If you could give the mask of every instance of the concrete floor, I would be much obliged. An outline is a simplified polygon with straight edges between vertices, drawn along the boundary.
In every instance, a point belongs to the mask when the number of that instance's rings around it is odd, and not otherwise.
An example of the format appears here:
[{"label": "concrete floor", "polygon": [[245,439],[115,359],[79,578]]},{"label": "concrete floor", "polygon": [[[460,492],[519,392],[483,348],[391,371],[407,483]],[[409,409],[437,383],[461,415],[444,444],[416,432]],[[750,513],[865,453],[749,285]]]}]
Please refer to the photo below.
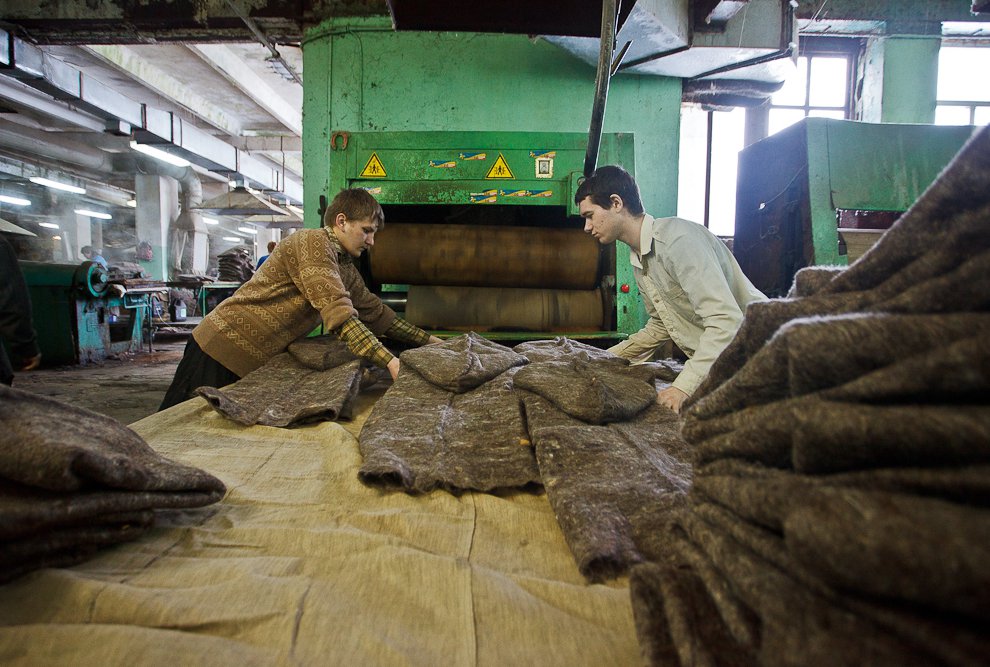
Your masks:
[{"label": "concrete floor", "polygon": [[109,359],[100,364],[46,368],[16,374],[13,383],[14,388],[52,397],[75,406],[82,407],[107,415],[125,424],[129,424],[156,412],[173,376],[184,349],[188,335],[163,337],[160,333],[154,340],[154,352],[147,352],[147,345],[142,352],[123,355],[117,359]]}]

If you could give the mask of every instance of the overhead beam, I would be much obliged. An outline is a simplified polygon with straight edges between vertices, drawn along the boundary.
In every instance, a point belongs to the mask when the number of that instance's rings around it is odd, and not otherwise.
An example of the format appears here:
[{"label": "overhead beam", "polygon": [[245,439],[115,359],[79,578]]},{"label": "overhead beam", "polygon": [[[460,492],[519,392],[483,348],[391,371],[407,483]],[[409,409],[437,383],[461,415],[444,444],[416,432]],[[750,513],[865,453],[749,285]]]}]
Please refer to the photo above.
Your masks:
[{"label": "overhead beam", "polygon": [[227,133],[236,135],[241,134],[244,129],[238,120],[207,100],[191,92],[188,87],[168,73],[156,67],[143,58],[132,47],[117,45],[89,45],[84,47],[118,70],[177,105],[186,108],[202,120]]},{"label": "overhead beam", "polygon": [[251,66],[239,57],[227,46],[220,44],[188,45],[189,50],[196,54],[261,107],[274,117],[296,136],[302,136],[302,116],[301,111],[290,106],[278,92],[271,88],[265,80],[258,76]]}]

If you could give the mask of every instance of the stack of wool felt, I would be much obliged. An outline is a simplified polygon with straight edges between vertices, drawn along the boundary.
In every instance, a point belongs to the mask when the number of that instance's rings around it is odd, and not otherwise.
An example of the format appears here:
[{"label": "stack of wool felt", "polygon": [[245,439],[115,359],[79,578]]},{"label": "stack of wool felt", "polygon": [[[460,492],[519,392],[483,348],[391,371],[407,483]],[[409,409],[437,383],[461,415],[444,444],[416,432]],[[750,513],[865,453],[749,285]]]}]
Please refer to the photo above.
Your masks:
[{"label": "stack of wool felt", "polygon": [[658,561],[633,568],[631,589],[640,643],[651,665],[982,664],[990,648],[984,625],[990,602],[990,444],[990,351],[985,342],[990,322],[990,129],[976,134],[931,187],[868,253],[845,271],[808,269],[798,273],[789,298],[751,305],[739,333],[713,366],[685,416],[683,433],[695,450],[694,484],[687,502],[665,533],[670,549]]},{"label": "stack of wool felt", "polygon": [[37,568],[70,565],[91,557],[99,548],[137,538],[154,524],[156,510],[198,507],[218,502],[227,490],[221,481],[201,470],[171,461],[157,454],[134,432],[110,418],[51,399],[0,385],[0,584]]}]

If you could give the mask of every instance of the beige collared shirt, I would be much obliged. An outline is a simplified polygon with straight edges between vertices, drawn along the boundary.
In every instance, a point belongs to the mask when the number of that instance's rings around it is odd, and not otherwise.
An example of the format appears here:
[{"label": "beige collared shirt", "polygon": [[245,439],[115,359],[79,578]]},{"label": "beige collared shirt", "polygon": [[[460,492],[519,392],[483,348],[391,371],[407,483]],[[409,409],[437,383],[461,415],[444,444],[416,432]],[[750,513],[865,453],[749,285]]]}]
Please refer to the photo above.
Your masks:
[{"label": "beige collared shirt", "polygon": [[741,323],[748,303],[767,299],[746,277],[726,245],[702,225],[676,217],[656,218],[646,215],[642,224],[639,255],[631,249],[630,261],[649,319],[642,329],[612,348],[612,352],[636,362],[648,361],[658,347],[671,339],[690,359],[673,385],[690,395],[697,389],[714,361],[733,338]]}]

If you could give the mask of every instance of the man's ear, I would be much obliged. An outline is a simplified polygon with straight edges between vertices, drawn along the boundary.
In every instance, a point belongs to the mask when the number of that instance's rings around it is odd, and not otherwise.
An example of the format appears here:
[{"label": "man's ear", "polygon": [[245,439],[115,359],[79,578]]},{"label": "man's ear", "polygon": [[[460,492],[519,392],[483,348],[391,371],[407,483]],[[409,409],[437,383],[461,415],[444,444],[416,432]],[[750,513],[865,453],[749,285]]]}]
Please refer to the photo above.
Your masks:
[{"label": "man's ear", "polygon": [[343,225],[346,221],[346,217],[344,213],[340,212],[335,216],[334,221],[334,226],[339,226],[343,229]]},{"label": "man's ear", "polygon": [[619,208],[621,209],[624,205],[622,198],[617,194],[610,194],[611,208]]}]

